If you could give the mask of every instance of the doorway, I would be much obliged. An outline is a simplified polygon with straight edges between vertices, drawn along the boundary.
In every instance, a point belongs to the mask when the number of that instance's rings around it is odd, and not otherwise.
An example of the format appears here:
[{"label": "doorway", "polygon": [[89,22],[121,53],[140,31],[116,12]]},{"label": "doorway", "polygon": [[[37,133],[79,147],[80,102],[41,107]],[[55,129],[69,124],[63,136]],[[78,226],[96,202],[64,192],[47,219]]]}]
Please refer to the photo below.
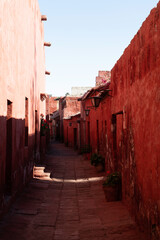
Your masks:
[{"label": "doorway", "polygon": [[35,160],[37,156],[37,149],[38,143],[37,145],[38,141],[38,113],[36,109],[35,112]]},{"label": "doorway", "polygon": [[88,144],[90,147],[90,122],[88,120]]},{"label": "doorway", "polygon": [[5,194],[7,195],[11,195],[12,191],[12,178],[11,180],[12,172],[12,126],[13,122],[12,115],[12,102],[9,100],[7,100],[7,111],[6,128],[6,157],[5,174]]},{"label": "doorway", "polygon": [[113,135],[113,150],[114,160],[115,170],[117,170],[121,171],[122,159],[122,146],[123,130],[123,111],[121,111],[117,113],[112,115],[112,119]]},{"label": "doorway", "polygon": [[74,128],[74,149],[77,149],[78,148],[77,143],[77,128]]},{"label": "doorway", "polygon": [[[117,113],[112,115],[112,121],[113,139],[113,149],[114,163],[114,167],[115,171],[119,172],[121,175],[122,177],[122,153],[123,135],[123,111],[121,111]],[[122,198],[122,191],[123,185],[122,187],[123,180],[123,178],[119,187],[118,193],[119,197],[119,200],[123,199]]]},{"label": "doorway", "polygon": [[98,154],[100,150],[100,146],[99,135],[99,120],[97,120],[97,150]]}]

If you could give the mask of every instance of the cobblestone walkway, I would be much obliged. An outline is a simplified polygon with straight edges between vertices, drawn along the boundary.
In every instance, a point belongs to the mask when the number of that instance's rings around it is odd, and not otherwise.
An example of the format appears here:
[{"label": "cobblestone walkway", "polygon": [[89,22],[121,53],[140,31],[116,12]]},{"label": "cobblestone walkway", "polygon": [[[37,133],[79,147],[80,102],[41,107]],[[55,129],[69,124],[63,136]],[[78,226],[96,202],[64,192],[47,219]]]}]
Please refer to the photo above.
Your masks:
[{"label": "cobblestone walkway", "polygon": [[35,177],[17,200],[10,211],[0,224],[0,239],[5,240],[90,240],[146,240],[146,237],[141,234],[137,229],[134,222],[130,217],[126,209],[121,202],[113,202],[107,203],[105,199],[102,187],[102,174],[98,174],[89,161],[85,160],[79,155],[71,149],[64,147],[63,144],[54,143],[50,152],[46,158],[46,168],[40,167],[35,167]]}]

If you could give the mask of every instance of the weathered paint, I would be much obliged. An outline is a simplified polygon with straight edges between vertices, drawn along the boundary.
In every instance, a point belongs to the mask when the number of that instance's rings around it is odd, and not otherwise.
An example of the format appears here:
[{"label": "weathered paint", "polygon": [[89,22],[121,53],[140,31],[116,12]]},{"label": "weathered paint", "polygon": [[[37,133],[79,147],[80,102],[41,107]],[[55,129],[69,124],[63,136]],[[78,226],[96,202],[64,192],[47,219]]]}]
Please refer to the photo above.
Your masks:
[{"label": "weathered paint", "polygon": [[64,141],[64,138],[63,119],[71,118],[69,117],[75,115],[80,112],[80,102],[78,101],[78,97],[68,96],[64,97],[59,100],[59,105],[60,121],[60,137],[61,141]]},{"label": "weathered paint", "polygon": [[[141,228],[150,232],[153,239],[160,239],[160,225],[159,221],[160,217],[160,168],[159,164],[160,154],[160,133],[159,129],[160,125],[159,121],[160,117],[160,59],[160,1],[155,9],[154,8],[121,57],[117,62],[111,72],[111,82],[110,89],[112,90],[111,94],[101,101],[100,105],[97,109],[91,108],[91,100],[87,98],[81,104],[81,145],[88,144],[88,132],[87,127],[89,122],[90,134],[90,144],[92,148],[92,152],[98,152],[105,156],[106,164],[106,170],[116,171],[120,171],[122,175],[122,200],[127,205],[131,212],[136,218]],[[90,109],[90,115],[86,117],[84,111],[88,106]]]},{"label": "weathered paint", "polygon": [[[104,156],[106,160],[106,168],[107,168],[111,167],[109,163],[111,158],[110,153],[111,155],[111,148],[110,150],[111,143],[109,142],[111,138],[111,128],[108,126],[111,126],[111,120],[110,97],[106,96],[100,104],[98,108],[95,108],[92,106],[91,99],[87,99],[81,103],[81,117],[84,121],[81,121],[81,146],[88,145],[90,145],[92,149],[92,153],[97,152]],[[89,116],[85,115],[85,109],[90,109]]]},{"label": "weathered paint", "polygon": [[60,102],[56,101],[57,97],[50,97],[49,100],[49,114],[52,114],[59,109],[59,103]]},{"label": "weathered paint", "polygon": [[[41,21],[41,16],[37,0],[16,0],[14,1],[0,1],[0,23],[1,27],[0,36],[0,102],[0,211],[4,209],[8,193],[6,189],[7,182],[10,177],[10,187],[9,199],[12,199],[32,175],[33,162],[34,158],[39,156],[39,145],[40,115],[41,113],[45,114],[45,101],[40,101],[40,93],[45,93],[45,73],[44,50],[43,24]],[[7,144],[7,114],[10,118],[11,122],[10,128]],[[7,111],[7,99],[12,107],[12,112],[9,116],[9,104],[8,105],[8,114]],[[8,152],[10,155],[10,162],[7,163],[6,158]],[[25,127],[28,128],[28,134],[25,138]],[[4,179],[8,174],[8,180]],[[6,149],[8,143],[8,148]],[[8,169],[6,170],[6,165]]]},{"label": "weathered paint", "polygon": [[78,116],[71,117],[70,119],[65,119],[63,120],[64,132],[64,142],[66,146],[73,147],[76,149],[78,149],[78,144],[80,131],[79,130],[79,123],[80,115],[76,115]]},{"label": "weathered paint", "polygon": [[125,51],[112,70],[111,79],[111,88],[113,91],[113,96],[111,106],[111,111],[113,115],[121,111],[123,112],[123,120],[126,123],[121,126],[117,126],[118,131],[121,131],[121,144],[120,149],[122,153],[121,159],[117,157],[117,163],[122,167],[123,185],[123,199],[135,215],[141,226],[149,229],[157,240],[160,236],[159,216],[160,218],[160,170],[159,162],[160,156],[160,132],[159,130],[160,124],[159,120],[160,116],[159,106],[160,108],[160,33],[160,3],[158,3],[157,7],[152,10],[150,14]]}]

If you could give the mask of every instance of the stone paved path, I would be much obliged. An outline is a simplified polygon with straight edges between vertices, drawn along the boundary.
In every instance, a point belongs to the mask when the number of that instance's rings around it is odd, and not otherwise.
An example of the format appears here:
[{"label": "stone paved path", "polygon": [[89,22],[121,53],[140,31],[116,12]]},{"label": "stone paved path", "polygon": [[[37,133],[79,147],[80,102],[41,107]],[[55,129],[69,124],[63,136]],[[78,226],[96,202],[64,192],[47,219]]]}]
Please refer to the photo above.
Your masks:
[{"label": "stone paved path", "polygon": [[89,160],[83,160],[83,158],[71,149],[64,147],[62,144],[54,143],[51,150],[46,159],[46,168],[40,167],[35,167],[35,177],[17,200],[10,211],[0,224],[0,239],[3,240],[74,240],[146,240],[146,237],[138,231],[134,222],[130,217],[126,209],[121,202],[106,202],[102,188],[102,174],[97,174],[93,166],[91,166]]}]

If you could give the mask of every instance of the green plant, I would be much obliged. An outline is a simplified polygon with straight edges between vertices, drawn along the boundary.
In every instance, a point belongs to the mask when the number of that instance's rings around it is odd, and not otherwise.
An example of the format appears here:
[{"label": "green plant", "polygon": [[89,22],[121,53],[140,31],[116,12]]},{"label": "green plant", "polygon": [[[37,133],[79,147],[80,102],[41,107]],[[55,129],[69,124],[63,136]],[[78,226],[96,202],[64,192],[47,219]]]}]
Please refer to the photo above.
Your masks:
[{"label": "green plant", "polygon": [[96,166],[101,164],[101,166],[102,164],[104,168],[105,164],[105,159],[102,155],[95,153],[94,152],[91,156],[91,165],[92,165]]},{"label": "green plant", "polygon": [[107,175],[106,179],[103,184],[105,186],[110,186],[114,187],[120,185],[121,183],[121,174],[119,172],[115,172],[111,173],[108,171],[107,170]]}]

